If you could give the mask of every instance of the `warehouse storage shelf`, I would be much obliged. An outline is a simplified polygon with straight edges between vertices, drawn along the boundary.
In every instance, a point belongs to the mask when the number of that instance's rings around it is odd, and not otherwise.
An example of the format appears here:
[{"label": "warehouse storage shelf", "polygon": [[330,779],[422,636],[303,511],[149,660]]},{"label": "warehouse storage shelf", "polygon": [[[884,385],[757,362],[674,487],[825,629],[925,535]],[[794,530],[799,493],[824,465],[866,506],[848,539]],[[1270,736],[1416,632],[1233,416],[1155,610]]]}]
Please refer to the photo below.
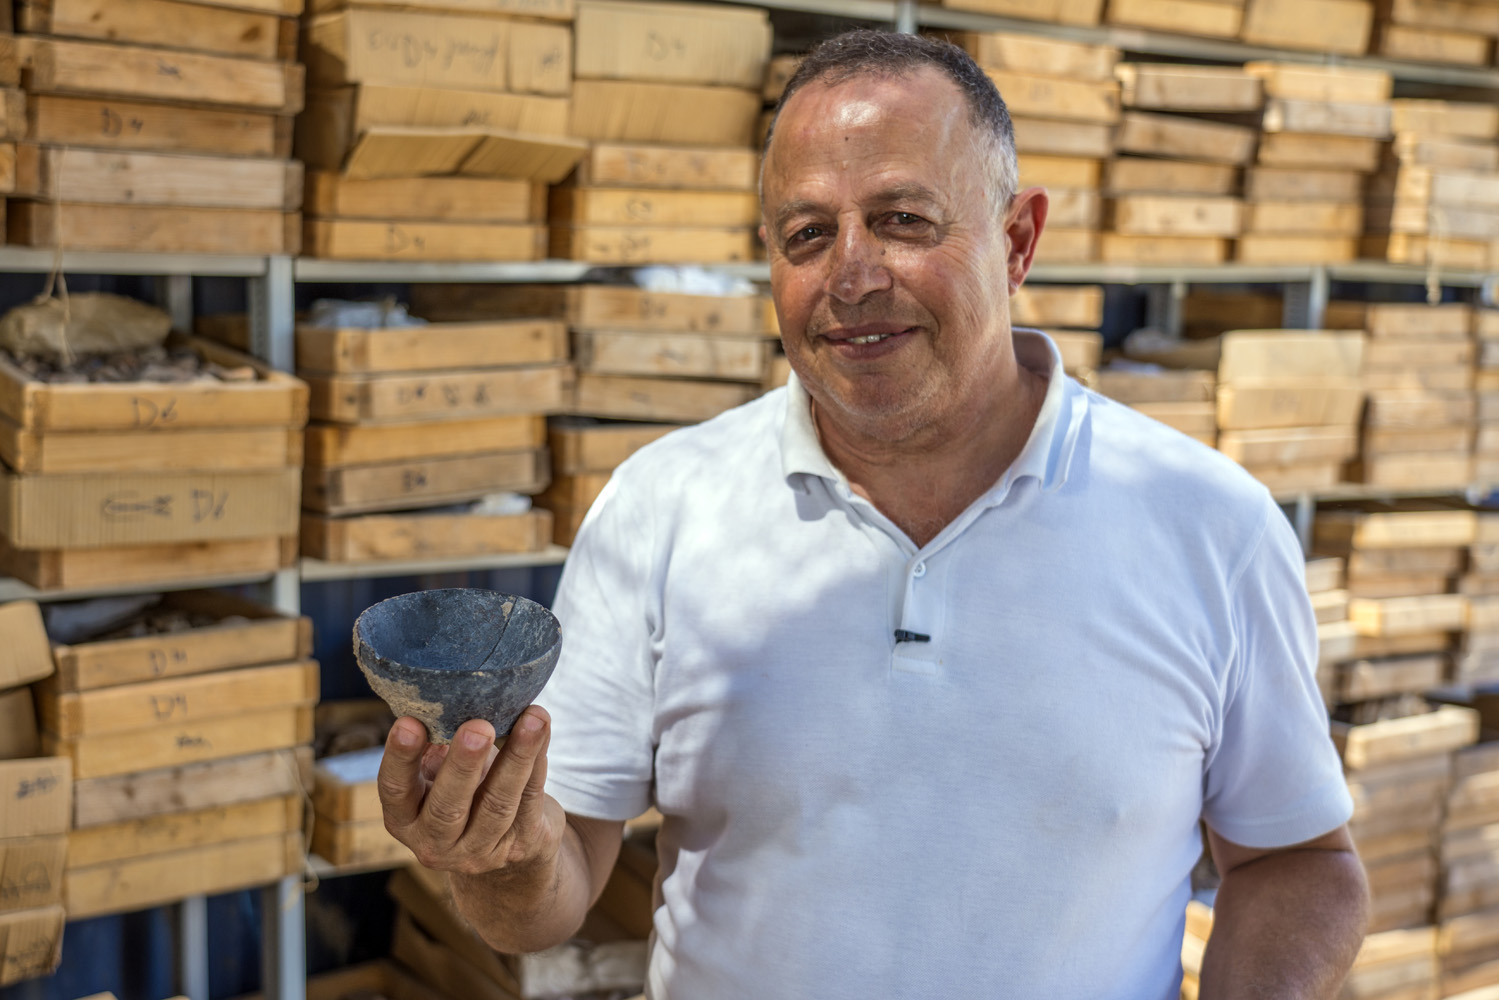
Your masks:
[{"label": "warehouse storage shelf", "polygon": [[306,582],[322,582],[342,580],[471,572],[518,568],[530,568],[559,565],[565,561],[568,550],[561,546],[551,545],[543,550],[527,553],[489,555],[437,560],[407,561],[379,561],[339,563],[307,558],[301,560],[301,581]]},{"label": "warehouse storage shelf", "polygon": [[577,282],[596,266],[583,262],[561,260],[509,263],[481,262],[447,262],[351,261],[299,258],[293,264],[293,279],[300,282],[374,283],[469,282]]},{"label": "warehouse storage shelf", "polygon": [[[66,273],[160,276],[217,277],[261,277],[267,274],[268,260],[265,256],[64,251],[60,260],[61,270]],[[59,266],[59,256],[55,250],[18,247],[0,247],[0,273],[49,273]]]},{"label": "warehouse storage shelf", "polygon": [[374,862],[343,864],[336,864],[316,854],[308,854],[307,859],[307,869],[310,874],[320,879],[324,879],[394,870],[405,867],[413,862],[406,859]]},{"label": "warehouse storage shelf", "polygon": [[52,602],[134,594],[221,588],[265,583],[273,577],[270,573],[123,585],[107,587],[72,589],[40,590],[13,578],[0,577],[0,603],[18,600],[31,600],[39,602]]}]

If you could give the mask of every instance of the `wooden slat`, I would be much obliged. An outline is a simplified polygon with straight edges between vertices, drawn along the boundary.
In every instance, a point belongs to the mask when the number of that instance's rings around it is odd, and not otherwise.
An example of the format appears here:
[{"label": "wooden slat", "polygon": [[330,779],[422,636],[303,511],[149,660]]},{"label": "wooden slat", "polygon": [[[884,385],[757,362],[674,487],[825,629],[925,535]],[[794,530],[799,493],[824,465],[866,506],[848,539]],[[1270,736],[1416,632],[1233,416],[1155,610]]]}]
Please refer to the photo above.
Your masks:
[{"label": "wooden slat", "polygon": [[251,838],[296,833],[302,829],[304,800],[298,795],[282,795],[243,802],[182,811],[74,830],[68,836],[67,868],[77,869]]},{"label": "wooden slat", "polygon": [[307,468],[317,469],[488,452],[525,450],[543,446],[547,440],[545,418],[539,415],[520,415],[448,421],[443,420],[381,425],[344,425],[316,424],[308,428],[306,439]]},{"label": "wooden slat", "polygon": [[320,373],[406,373],[471,367],[476,369],[557,363],[568,360],[567,328],[560,322],[541,320],[496,320],[465,323],[441,323],[374,330],[299,326],[296,335],[297,368]]},{"label": "wooden slat", "polygon": [[533,510],[525,514],[497,516],[470,514],[422,514],[370,515],[347,518],[333,518],[304,512],[301,537],[304,555],[332,562],[360,562],[382,560],[417,560],[493,554],[536,552],[545,548],[552,538],[552,518],[547,510]]},{"label": "wooden slat", "polygon": [[459,177],[440,177],[357,180],[326,171],[311,171],[306,178],[306,210],[309,215],[392,220],[402,219],[440,221],[538,223],[545,220],[545,191],[542,186],[525,181]]},{"label": "wooden slat", "polygon": [[602,264],[693,263],[721,263],[750,260],[755,254],[756,237],[753,229],[725,227],[589,226],[556,226],[551,229],[550,250],[552,257]]},{"label": "wooden slat", "polygon": [[734,338],[715,335],[664,333],[581,331],[574,335],[575,363],[579,371],[610,375],[681,376],[758,382],[766,376],[771,353],[771,342],[759,337]]},{"label": "wooden slat", "polygon": [[667,191],[651,189],[564,187],[553,189],[550,201],[550,220],[574,225],[726,227],[759,225],[760,217],[759,199],[755,191]]},{"label": "wooden slat", "polygon": [[124,585],[161,584],[180,584],[200,580],[212,581],[269,574],[293,566],[296,556],[296,539],[271,536],[259,538],[81,549],[53,549],[33,550],[13,548],[0,536],[0,572],[44,591],[116,588]]},{"label": "wooden slat", "polygon": [[129,432],[72,433],[27,431],[0,417],[0,459],[17,472],[32,474],[57,474],[79,472],[168,472],[225,469],[270,469],[301,466],[302,434],[294,429],[190,430],[155,433]]},{"label": "wooden slat", "polygon": [[112,777],[87,779],[75,783],[73,801],[73,827],[79,829],[193,810],[208,809],[267,798],[301,795],[312,780],[312,750],[304,746],[155,770],[132,772]]},{"label": "wooden slat", "polygon": [[1478,716],[1474,710],[1447,705],[1429,713],[1359,726],[1332,723],[1332,736],[1349,770],[1357,770],[1380,764],[1448,751],[1476,742],[1478,730]]},{"label": "wooden slat", "polygon": [[608,424],[593,426],[559,423],[549,428],[548,443],[552,453],[554,472],[559,475],[575,475],[583,473],[611,471],[637,450],[677,428],[672,425],[648,424]]},{"label": "wooden slat", "polygon": [[298,833],[248,839],[68,871],[64,881],[65,906],[71,919],[142,909],[194,895],[210,895],[274,882],[285,875],[298,873],[303,867],[302,837]]},{"label": "wooden slat", "polygon": [[134,252],[277,255],[296,254],[300,248],[299,215],[271,209],[246,210],[190,207],[186,208],[149,205],[18,202],[7,207],[8,241],[25,246],[106,252]]},{"label": "wooden slat", "polygon": [[562,366],[452,371],[413,375],[345,376],[308,375],[307,381],[311,390],[311,409],[315,418],[344,423],[495,416],[557,412],[562,409],[564,378],[569,370]]},{"label": "wooden slat", "polygon": [[758,182],[759,158],[754,150],[706,147],[663,146],[638,144],[597,143],[592,145],[577,166],[572,182],[580,186],[639,188],[665,188],[681,190],[753,190]]},{"label": "wooden slat", "polygon": [[1124,112],[1116,136],[1117,150],[1125,152],[1236,165],[1245,165],[1253,159],[1258,130],[1248,127],[1145,112]]},{"label": "wooden slat", "polygon": [[492,492],[536,493],[545,487],[548,475],[545,451],[496,453],[342,468],[307,475],[302,499],[304,507],[331,515],[429,506],[477,498]]},{"label": "wooden slat", "polygon": [[756,398],[759,394],[759,388],[724,382],[581,374],[577,378],[573,411],[581,415],[630,420],[655,420],[667,422],[692,422],[704,420]]},{"label": "wooden slat", "polygon": [[284,47],[283,26],[291,27],[273,12],[256,12],[167,0],[23,0],[17,5],[16,20],[20,32],[107,42],[148,45],[250,59],[270,60],[295,58],[295,46]]},{"label": "wooden slat", "polygon": [[751,147],[754,143],[755,128],[762,108],[759,93],[724,87],[703,87],[647,82],[603,80],[578,80],[574,82],[569,134],[586,140],[609,142]]},{"label": "wooden slat", "polygon": [[164,768],[285,748],[310,742],[313,736],[310,703],[301,706],[279,707],[206,720],[195,724],[163,724],[161,728],[95,737],[61,738],[44,733],[43,744],[46,753],[70,756],[74,763],[75,775],[81,779],[115,776],[145,769]]}]

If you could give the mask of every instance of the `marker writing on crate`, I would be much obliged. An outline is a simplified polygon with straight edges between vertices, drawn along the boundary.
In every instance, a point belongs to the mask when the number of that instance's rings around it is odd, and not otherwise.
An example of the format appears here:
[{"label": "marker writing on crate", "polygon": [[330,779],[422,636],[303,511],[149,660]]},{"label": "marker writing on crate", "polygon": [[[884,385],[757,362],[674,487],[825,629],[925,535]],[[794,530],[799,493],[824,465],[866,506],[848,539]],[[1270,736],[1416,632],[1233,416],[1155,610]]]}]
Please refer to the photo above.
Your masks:
[{"label": "marker writing on crate", "polygon": [[894,636],[897,643],[908,642],[930,642],[931,636],[903,629],[898,629],[894,631]]}]

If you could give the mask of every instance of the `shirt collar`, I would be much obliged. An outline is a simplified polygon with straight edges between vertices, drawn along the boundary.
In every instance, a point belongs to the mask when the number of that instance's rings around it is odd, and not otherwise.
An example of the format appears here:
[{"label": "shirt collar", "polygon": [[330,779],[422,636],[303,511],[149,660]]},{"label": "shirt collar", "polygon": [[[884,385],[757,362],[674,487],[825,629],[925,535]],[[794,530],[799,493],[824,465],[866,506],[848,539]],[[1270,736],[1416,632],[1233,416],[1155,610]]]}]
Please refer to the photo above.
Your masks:
[{"label": "shirt collar", "polygon": [[[1064,374],[1060,352],[1054,342],[1041,331],[1018,328],[1011,331],[1017,360],[1029,370],[1048,377],[1047,391],[1027,443],[995,488],[1001,496],[1014,483],[1027,476],[1035,478],[1048,493],[1065,484],[1086,407],[1086,393]],[[788,380],[785,417],[781,437],[782,472],[788,480],[795,475],[809,475],[844,483],[846,478],[835,468],[822,449],[812,418],[809,396],[793,371]]]}]

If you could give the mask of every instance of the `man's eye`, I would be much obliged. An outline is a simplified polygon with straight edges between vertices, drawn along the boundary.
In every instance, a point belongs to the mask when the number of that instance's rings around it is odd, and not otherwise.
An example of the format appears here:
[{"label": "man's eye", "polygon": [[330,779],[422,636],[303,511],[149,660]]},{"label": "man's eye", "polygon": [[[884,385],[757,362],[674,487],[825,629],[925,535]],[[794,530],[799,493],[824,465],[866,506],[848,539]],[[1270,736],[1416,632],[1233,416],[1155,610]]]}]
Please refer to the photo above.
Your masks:
[{"label": "man's eye", "polygon": [[821,227],[815,226],[806,226],[794,232],[790,239],[794,242],[808,242],[816,239],[823,235],[823,231]]},{"label": "man's eye", "polygon": [[925,222],[920,216],[907,212],[897,212],[892,215],[892,220],[899,225],[912,225]]}]

